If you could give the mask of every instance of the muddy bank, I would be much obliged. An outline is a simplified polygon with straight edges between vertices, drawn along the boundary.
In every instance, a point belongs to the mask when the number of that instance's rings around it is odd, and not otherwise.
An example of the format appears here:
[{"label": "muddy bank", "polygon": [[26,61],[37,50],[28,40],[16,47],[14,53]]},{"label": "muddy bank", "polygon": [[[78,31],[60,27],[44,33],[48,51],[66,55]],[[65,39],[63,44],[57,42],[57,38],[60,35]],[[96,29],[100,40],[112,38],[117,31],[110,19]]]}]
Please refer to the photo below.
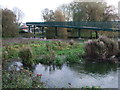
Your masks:
[{"label": "muddy bank", "polygon": [[65,42],[69,41],[68,42],[72,40],[76,41],[80,41],[80,40],[84,41],[84,39],[49,39],[35,38],[6,38],[2,39],[2,43],[1,41],[0,43],[4,44],[2,45],[13,43],[27,43],[31,41],[67,41]]}]

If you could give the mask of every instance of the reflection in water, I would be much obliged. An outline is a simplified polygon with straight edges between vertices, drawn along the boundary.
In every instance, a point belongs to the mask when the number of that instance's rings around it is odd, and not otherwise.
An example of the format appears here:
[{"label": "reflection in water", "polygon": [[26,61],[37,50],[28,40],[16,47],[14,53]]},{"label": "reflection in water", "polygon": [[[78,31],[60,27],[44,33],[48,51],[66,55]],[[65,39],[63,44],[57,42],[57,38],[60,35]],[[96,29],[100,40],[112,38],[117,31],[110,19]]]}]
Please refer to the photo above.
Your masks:
[{"label": "reflection in water", "polygon": [[118,79],[117,66],[116,64],[102,63],[86,63],[84,64],[73,64],[69,65],[65,64],[63,66],[59,67],[57,67],[54,65],[49,66],[40,64],[36,65],[34,72],[34,74],[41,74],[43,75],[41,79],[41,81],[45,82],[46,83],[46,87],[50,87],[52,88],[56,87],[61,88],[66,88],[70,87],[75,88],[80,88],[84,86],[99,86],[103,88],[117,88],[118,86]]},{"label": "reflection in water", "polygon": [[84,64],[81,64],[80,66],[80,64],[76,66],[76,64],[73,64],[69,65],[71,64],[67,65],[71,68],[71,70],[79,72],[80,72],[84,73],[82,72],[87,73],[100,74],[105,75],[110,72],[112,71],[116,71],[118,66],[117,64],[103,63],[92,63],[88,62]]},{"label": "reflection in water", "polygon": [[[62,69],[62,66],[57,66],[53,64],[54,65],[51,65],[47,66],[49,65],[44,65],[44,69],[45,71],[49,70],[50,72],[54,71],[53,72],[57,69]],[[40,65],[40,64],[39,63],[39,65]]]}]

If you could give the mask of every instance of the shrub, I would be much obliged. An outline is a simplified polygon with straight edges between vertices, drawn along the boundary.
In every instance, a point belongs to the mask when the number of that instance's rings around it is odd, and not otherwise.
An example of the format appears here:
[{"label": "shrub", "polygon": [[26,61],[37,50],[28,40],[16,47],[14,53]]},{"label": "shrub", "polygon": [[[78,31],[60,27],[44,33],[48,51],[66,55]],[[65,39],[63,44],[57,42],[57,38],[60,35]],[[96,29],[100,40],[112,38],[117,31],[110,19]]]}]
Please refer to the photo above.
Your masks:
[{"label": "shrub", "polygon": [[36,61],[44,64],[50,64],[54,62],[56,58],[56,53],[53,51],[46,53],[45,54],[40,56]]},{"label": "shrub", "polygon": [[100,37],[98,40],[94,41],[90,40],[86,43],[85,47],[87,56],[98,59],[107,60],[107,59],[113,57],[111,56],[116,56],[118,53],[118,49],[119,51],[118,46],[118,42],[117,42],[106,37]]},{"label": "shrub", "polygon": [[33,78],[33,73],[28,70],[23,69],[19,71],[9,71],[3,70],[2,74],[3,76],[2,75],[2,80],[3,84],[2,82],[2,88],[41,88],[42,87],[43,88],[44,87],[42,82],[38,81],[40,80],[40,77],[34,76]]},{"label": "shrub", "polygon": [[33,63],[33,56],[32,51],[30,47],[24,47],[20,50],[19,55],[19,56],[22,60],[23,64],[29,66],[33,65],[34,61]]},{"label": "shrub", "polygon": [[56,54],[54,51],[50,51],[52,52],[45,53],[45,54],[40,56],[40,57],[35,60],[37,64],[38,62],[39,64],[39,62],[43,64],[53,64],[58,65],[58,66],[63,64],[65,62],[65,58],[61,56],[57,55]]},{"label": "shrub", "polygon": [[63,57],[61,56],[56,56],[54,63],[54,64],[59,66],[63,64],[65,61]]},{"label": "shrub", "polygon": [[4,59],[15,58],[19,57],[18,56],[19,49],[12,47],[14,46],[9,45],[7,46],[4,48],[3,47],[2,58]]},{"label": "shrub", "polygon": [[34,34],[32,33],[26,32],[24,33],[20,33],[21,36],[27,38],[34,37]]},{"label": "shrub", "polygon": [[82,62],[82,57],[81,57],[76,53],[69,53],[66,58],[67,62],[70,63],[75,63]]}]

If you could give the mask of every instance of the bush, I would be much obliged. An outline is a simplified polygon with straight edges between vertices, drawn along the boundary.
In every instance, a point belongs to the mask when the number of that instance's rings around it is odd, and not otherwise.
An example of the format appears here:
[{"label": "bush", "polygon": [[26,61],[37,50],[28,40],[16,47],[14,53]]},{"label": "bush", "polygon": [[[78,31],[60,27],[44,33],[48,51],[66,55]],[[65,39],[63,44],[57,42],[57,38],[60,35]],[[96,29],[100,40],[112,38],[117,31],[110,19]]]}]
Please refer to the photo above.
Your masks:
[{"label": "bush", "polygon": [[38,62],[39,64],[39,62],[43,64],[53,64],[58,65],[58,66],[63,64],[65,62],[65,58],[61,56],[57,55],[56,54],[54,51],[50,51],[52,52],[45,53],[45,54],[40,56],[40,57],[35,60],[37,64]]},{"label": "bush", "polygon": [[69,53],[66,58],[68,63],[77,63],[82,62],[82,57],[80,57],[78,53]]},{"label": "bush", "polygon": [[95,59],[106,60],[110,59],[112,56],[116,56],[118,53],[118,49],[119,51],[118,46],[118,42],[117,42],[106,37],[100,37],[98,40],[94,41],[90,40],[86,43],[85,48],[86,50],[86,54],[87,56]]},{"label": "bush", "polygon": [[30,47],[24,47],[20,50],[19,55],[19,56],[22,60],[23,64],[28,66],[32,66],[34,62],[33,61],[33,56],[32,51]]},{"label": "bush", "polygon": [[19,71],[9,71],[3,70],[2,75],[3,75],[2,78],[2,88],[43,88],[44,87],[42,82],[38,81],[40,80],[40,77],[36,76],[33,77],[33,73],[28,70],[23,69]]},{"label": "bush", "polygon": [[51,64],[52,62],[52,65],[56,58],[56,53],[53,51],[50,52],[44,54],[46,55],[41,55],[36,61],[41,63],[44,64]]},{"label": "bush", "polygon": [[20,33],[21,36],[27,38],[34,37],[34,34],[33,33],[25,32],[24,33]]},{"label": "bush", "polygon": [[7,60],[8,59],[13,58],[17,58],[18,56],[19,49],[12,47],[14,46],[9,45],[7,46],[4,48],[3,47],[2,58]]},{"label": "bush", "polygon": [[54,62],[55,65],[62,66],[60,65],[64,64],[65,61],[63,57],[61,56],[56,56],[56,58]]}]

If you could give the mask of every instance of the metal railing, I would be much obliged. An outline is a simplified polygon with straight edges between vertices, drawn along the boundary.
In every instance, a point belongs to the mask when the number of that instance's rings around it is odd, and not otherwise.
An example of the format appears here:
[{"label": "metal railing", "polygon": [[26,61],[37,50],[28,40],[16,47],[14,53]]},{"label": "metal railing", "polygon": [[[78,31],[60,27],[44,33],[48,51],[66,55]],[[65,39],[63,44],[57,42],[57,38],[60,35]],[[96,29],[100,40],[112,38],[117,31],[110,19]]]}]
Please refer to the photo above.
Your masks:
[{"label": "metal railing", "polygon": [[115,21],[101,22],[90,22],[84,21],[78,22],[74,22],[70,21],[72,22],[26,22],[26,25],[30,26],[29,25],[43,26],[54,26],[52,27],[56,26],[57,28],[57,26],[65,28],[63,27],[84,27],[82,28],[87,27],[95,28],[95,27],[99,29],[99,28],[106,29],[115,29],[120,30],[120,21]]}]

